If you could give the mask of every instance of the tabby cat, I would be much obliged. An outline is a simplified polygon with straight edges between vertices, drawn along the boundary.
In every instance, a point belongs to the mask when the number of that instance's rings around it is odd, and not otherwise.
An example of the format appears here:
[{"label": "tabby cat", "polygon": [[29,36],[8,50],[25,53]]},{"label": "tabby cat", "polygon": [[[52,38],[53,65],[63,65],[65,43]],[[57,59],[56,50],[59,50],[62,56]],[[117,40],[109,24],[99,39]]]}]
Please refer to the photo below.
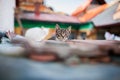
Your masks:
[{"label": "tabby cat", "polygon": [[56,26],[55,31],[56,33],[55,34],[56,40],[61,41],[65,41],[69,39],[71,32],[71,27],[70,25],[67,29],[61,28],[60,27],[57,23]]}]

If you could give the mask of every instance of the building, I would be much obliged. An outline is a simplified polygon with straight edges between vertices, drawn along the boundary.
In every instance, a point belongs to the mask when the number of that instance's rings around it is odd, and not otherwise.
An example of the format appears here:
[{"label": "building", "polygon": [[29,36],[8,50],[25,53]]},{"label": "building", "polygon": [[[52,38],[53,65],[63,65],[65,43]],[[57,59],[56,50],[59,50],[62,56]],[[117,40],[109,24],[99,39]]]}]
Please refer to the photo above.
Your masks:
[{"label": "building", "polygon": [[120,4],[120,3],[118,3],[114,5],[107,9],[103,12],[94,18],[92,20],[94,24],[97,31],[96,35],[97,33],[97,36],[100,36],[96,39],[104,39],[104,34],[107,30],[108,31],[119,36],[120,36],[120,19],[116,19],[115,21],[114,16],[114,15],[117,9]]}]

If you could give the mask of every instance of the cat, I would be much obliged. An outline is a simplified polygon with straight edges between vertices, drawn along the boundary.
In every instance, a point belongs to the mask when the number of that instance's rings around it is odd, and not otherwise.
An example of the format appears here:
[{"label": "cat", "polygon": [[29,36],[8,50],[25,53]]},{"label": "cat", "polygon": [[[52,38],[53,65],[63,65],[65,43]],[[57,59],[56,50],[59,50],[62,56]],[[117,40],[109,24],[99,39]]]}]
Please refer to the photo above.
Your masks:
[{"label": "cat", "polygon": [[[70,25],[67,29],[61,28],[60,27],[58,24],[56,24],[55,29],[55,31],[52,31],[51,29],[43,27],[40,28],[38,27],[31,28],[26,31],[25,36],[25,37],[35,41],[49,40],[63,41],[64,41],[68,40],[71,36],[71,27]],[[54,36],[53,34],[54,32]]]},{"label": "cat", "polygon": [[41,27],[42,28],[36,27],[32,28],[31,28],[26,31],[25,36],[26,38],[36,41],[40,41],[44,40],[44,39],[49,33],[49,28]]},{"label": "cat", "polygon": [[71,27],[70,25],[67,29],[61,28],[60,27],[57,23],[55,29],[55,40],[60,41],[65,41],[69,39],[71,32]]}]

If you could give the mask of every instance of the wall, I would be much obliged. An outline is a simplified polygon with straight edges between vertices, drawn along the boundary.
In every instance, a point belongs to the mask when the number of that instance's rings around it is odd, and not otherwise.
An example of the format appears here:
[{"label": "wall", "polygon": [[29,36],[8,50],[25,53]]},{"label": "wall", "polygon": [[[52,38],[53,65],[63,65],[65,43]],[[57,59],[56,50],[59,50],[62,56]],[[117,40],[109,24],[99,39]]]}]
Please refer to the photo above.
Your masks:
[{"label": "wall", "polygon": [[0,0],[0,31],[4,31],[9,30],[14,31],[14,12],[15,4],[15,0]]}]

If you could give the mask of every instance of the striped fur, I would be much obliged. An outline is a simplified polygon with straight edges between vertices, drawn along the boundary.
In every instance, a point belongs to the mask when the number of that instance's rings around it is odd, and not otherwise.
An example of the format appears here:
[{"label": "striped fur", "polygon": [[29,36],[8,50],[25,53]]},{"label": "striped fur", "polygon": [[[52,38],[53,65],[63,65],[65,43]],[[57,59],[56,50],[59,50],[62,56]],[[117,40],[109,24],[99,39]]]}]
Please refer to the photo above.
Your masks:
[{"label": "striped fur", "polygon": [[71,33],[71,26],[66,29],[62,28],[60,28],[60,27],[57,23],[56,28],[56,40],[60,41],[64,41],[68,40],[69,37]]}]

